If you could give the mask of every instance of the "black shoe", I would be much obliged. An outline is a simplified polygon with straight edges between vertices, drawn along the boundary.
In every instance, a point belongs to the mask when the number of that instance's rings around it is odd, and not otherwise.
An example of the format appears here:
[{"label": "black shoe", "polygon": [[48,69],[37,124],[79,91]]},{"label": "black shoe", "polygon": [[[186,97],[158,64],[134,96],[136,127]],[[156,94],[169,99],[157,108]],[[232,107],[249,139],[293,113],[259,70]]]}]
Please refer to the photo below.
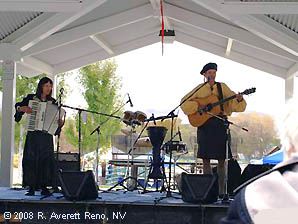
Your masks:
[{"label": "black shoe", "polygon": [[49,195],[50,193],[50,192],[46,187],[42,187],[41,194],[42,195]]},{"label": "black shoe", "polygon": [[62,193],[62,189],[61,191],[58,187],[53,187],[55,188],[52,188],[53,193]]},{"label": "black shoe", "polygon": [[219,194],[218,196],[218,200],[223,200],[225,195],[223,194]]},{"label": "black shoe", "polygon": [[25,196],[34,196],[35,194],[34,188],[32,188],[30,187],[28,191],[28,192],[25,193]]},{"label": "black shoe", "polygon": [[218,196],[218,200],[223,201],[228,201],[229,199],[229,195],[227,194],[219,194]]}]

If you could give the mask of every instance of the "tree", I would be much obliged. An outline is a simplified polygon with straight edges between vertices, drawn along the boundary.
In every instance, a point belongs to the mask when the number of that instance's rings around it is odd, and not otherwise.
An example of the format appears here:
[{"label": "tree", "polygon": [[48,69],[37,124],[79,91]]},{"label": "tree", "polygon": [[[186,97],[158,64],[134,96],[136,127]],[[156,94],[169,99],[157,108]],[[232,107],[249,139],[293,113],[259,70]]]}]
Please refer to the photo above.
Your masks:
[{"label": "tree", "polygon": [[274,146],[280,144],[277,135],[273,118],[269,115],[253,112],[248,114],[246,113],[240,113],[235,116],[230,118],[232,122],[248,129],[248,132],[242,131],[238,127],[231,126],[231,132],[233,145],[237,147],[237,151],[242,153],[249,158],[261,158],[266,150],[268,150]]},{"label": "tree", "polygon": [[[91,65],[80,68],[78,80],[83,88],[82,94],[88,105],[88,110],[106,114],[110,114],[115,111],[123,104],[120,99],[121,95],[117,92],[121,89],[121,80],[115,73],[117,66],[114,60],[107,60],[105,61],[101,61]],[[98,125],[102,124],[100,128],[100,146],[101,148],[100,155],[106,152],[111,143],[111,136],[120,131],[121,123],[118,119],[108,117],[103,115],[88,113],[88,120],[86,125],[82,124],[81,128],[82,140],[82,151],[88,152],[96,150],[97,144],[97,138],[96,133],[90,136],[90,134]],[[77,147],[78,145],[78,115],[76,115],[75,120],[71,119],[68,119],[64,129],[67,140],[73,145]],[[114,115],[119,116],[124,112],[120,110],[120,111]]]},{"label": "tree", "polygon": [[[232,125],[230,126],[232,138],[232,152],[242,153],[246,156],[248,160],[257,157],[261,158],[265,152],[272,148],[273,146],[280,145],[280,142],[277,136],[277,132],[275,126],[273,118],[270,115],[255,113],[240,113],[235,116],[229,118],[230,121],[246,128],[249,130],[248,132],[242,131],[238,128]],[[179,127],[182,134],[183,141],[187,146],[189,159],[193,154],[193,150],[197,140],[197,128],[193,127],[189,124],[184,124]]]},{"label": "tree", "polygon": [[196,148],[197,140],[197,128],[192,126],[189,124],[183,124],[182,126],[181,124],[180,132],[181,130],[183,142],[187,145],[188,152],[188,156],[192,157],[193,160],[195,158],[194,151],[195,146]]},{"label": "tree", "polygon": [[62,103],[65,103],[65,98],[66,100],[67,95],[71,94],[72,90],[66,80],[72,73],[70,72],[66,72],[68,73],[62,73],[57,75],[56,78],[57,87],[56,90],[56,97],[58,101],[58,96],[60,95],[60,91],[61,89],[65,90],[63,92]]}]

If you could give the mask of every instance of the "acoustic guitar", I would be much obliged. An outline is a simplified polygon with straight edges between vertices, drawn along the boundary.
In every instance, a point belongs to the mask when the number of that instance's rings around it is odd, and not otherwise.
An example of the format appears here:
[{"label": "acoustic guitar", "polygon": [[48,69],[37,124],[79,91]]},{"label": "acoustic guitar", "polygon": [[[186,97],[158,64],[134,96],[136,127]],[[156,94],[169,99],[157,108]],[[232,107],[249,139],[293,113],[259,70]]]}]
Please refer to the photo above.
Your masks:
[{"label": "acoustic guitar", "polygon": [[[203,98],[194,98],[190,101],[194,101],[198,103],[198,108],[203,108],[198,111],[192,114],[188,115],[188,118],[191,125],[195,127],[199,127],[203,125],[208,119],[212,117],[213,116],[209,114],[206,112],[211,112],[212,114],[219,115],[220,113],[220,105],[233,99],[236,98],[236,95],[231,96],[227,98],[218,101],[218,97],[214,95],[210,95],[210,96]],[[239,94],[244,95],[248,95],[255,92],[257,88],[249,88],[251,89],[247,89],[241,93]]]}]

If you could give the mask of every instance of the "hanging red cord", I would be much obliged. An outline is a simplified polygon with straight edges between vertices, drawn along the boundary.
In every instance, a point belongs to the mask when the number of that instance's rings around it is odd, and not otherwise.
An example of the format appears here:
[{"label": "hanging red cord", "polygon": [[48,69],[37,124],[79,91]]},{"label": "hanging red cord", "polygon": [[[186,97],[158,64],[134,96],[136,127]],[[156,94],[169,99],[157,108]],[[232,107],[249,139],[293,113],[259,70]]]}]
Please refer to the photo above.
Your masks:
[{"label": "hanging red cord", "polygon": [[161,20],[162,26],[161,32],[162,40],[162,55],[163,57],[164,47],[163,45],[164,41],[164,22],[163,13],[163,9],[162,0],[160,0],[161,15],[162,22]]}]

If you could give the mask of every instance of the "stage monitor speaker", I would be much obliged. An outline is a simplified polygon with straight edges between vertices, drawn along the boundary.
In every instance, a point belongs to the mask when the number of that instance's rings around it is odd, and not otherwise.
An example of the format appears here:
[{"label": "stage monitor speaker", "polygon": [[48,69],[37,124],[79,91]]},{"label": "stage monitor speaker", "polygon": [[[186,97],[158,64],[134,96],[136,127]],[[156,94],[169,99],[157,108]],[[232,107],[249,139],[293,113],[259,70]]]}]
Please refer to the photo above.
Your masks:
[{"label": "stage monitor speaker", "polygon": [[58,176],[59,180],[61,184],[62,192],[64,196],[67,200],[75,201],[86,200],[90,200],[98,198],[98,193],[93,173],[91,170],[85,172],[67,171],[59,171]]},{"label": "stage monitor speaker", "polygon": [[217,175],[216,174],[212,175],[203,174],[192,174],[182,173],[182,178],[181,182],[182,186],[182,200],[186,202],[195,203],[210,203],[215,202],[217,201],[218,193]]},{"label": "stage monitor speaker", "polygon": [[273,165],[267,164],[263,165],[255,164],[248,164],[243,171],[241,175],[241,184],[242,184],[254,177],[263,173],[267,171],[268,170],[272,169],[275,166]]},{"label": "stage monitor speaker", "polygon": [[[79,154],[77,153],[58,153],[58,156],[57,154],[57,152],[54,153],[54,154],[57,166],[58,166],[58,170],[60,169],[63,171],[80,171],[80,163]],[[57,161],[57,157],[58,157],[58,159]]]},{"label": "stage monitor speaker", "polygon": [[79,161],[58,161],[58,169],[61,169],[63,171],[80,171],[80,165]]}]

